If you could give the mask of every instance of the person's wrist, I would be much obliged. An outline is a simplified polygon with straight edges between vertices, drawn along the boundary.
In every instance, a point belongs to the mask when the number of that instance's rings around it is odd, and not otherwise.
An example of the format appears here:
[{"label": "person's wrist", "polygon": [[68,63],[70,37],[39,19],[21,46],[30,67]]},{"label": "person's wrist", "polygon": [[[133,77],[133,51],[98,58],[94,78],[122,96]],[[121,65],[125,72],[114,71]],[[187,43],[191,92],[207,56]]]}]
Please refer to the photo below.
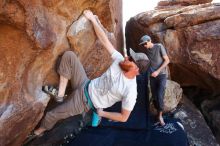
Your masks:
[{"label": "person's wrist", "polygon": [[99,115],[101,118],[103,116],[104,112],[103,110],[99,110],[98,116]]},{"label": "person's wrist", "polygon": [[90,17],[90,21],[93,22],[97,21],[96,20],[94,17]]}]

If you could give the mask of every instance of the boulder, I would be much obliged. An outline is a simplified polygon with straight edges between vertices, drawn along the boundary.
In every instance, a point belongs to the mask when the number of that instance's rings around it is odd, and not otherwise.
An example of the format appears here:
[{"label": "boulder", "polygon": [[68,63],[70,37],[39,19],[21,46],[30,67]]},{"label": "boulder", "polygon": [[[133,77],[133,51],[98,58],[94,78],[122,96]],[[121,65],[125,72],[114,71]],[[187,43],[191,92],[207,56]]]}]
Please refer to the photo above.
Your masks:
[{"label": "boulder", "polygon": [[165,112],[171,111],[172,110],[176,108],[180,101],[182,97],[182,91],[183,93],[182,89],[179,84],[173,81],[169,80],[167,80],[167,84],[165,92],[164,101],[164,108]]},{"label": "boulder", "polygon": [[[97,1],[83,0],[79,1],[75,0],[70,1],[60,0],[15,0],[13,1],[0,1],[0,76],[0,145],[9,146],[7,145],[14,146],[21,145],[29,133],[36,127],[43,115],[44,111],[48,104],[49,98],[47,95],[42,92],[42,85],[48,84],[53,85],[57,85],[59,80],[55,68],[56,63],[58,56],[62,55],[64,51],[69,50],[74,51],[76,47],[79,50],[80,58],[90,77],[93,78],[104,72],[108,65],[108,59],[102,59],[107,55],[99,56],[103,52],[103,48],[98,41],[90,41],[98,39],[93,35],[91,40],[83,41],[83,46],[77,45],[71,47],[70,42],[67,37],[67,32],[73,23],[77,21],[82,13],[86,9],[91,9],[96,14],[106,30],[111,36],[113,43],[118,50],[122,48],[122,29],[121,10],[122,2],[110,0],[104,1]],[[87,50],[84,49],[89,42],[93,43],[92,47]],[[85,32],[80,38],[87,38]],[[98,73],[94,74],[94,69],[98,69]],[[91,51],[92,48],[97,49],[97,50]],[[92,64],[88,64],[90,60]]]},{"label": "boulder", "polygon": [[187,134],[190,146],[219,146],[219,145],[207,124],[200,111],[195,107],[190,100],[185,97],[181,99],[181,106],[175,111],[174,116],[175,118],[179,118],[184,127]]},{"label": "boulder", "polygon": [[[175,110],[175,109],[179,103],[182,98],[182,91],[183,93],[182,89],[179,84],[173,81],[169,80],[167,80],[166,89],[165,88],[164,103],[164,112],[169,112],[173,110]],[[155,110],[154,107],[152,103],[151,104],[151,110],[154,114],[156,112],[156,108]],[[150,93],[150,98],[151,96],[151,91]]]},{"label": "boulder", "polygon": [[196,11],[192,9],[193,10],[189,10],[166,18],[164,21],[168,28],[169,27],[173,27],[177,29],[180,28],[187,27],[199,24],[212,20],[220,19],[220,10],[218,6],[212,5],[208,7],[202,7]]},{"label": "boulder", "polygon": [[205,3],[209,3],[213,1],[211,0],[163,0],[159,2],[158,5],[159,6],[167,6],[178,5],[185,6],[192,5],[196,5]]},{"label": "boulder", "polygon": [[141,35],[147,34],[151,36],[153,43],[161,43],[165,46],[168,51],[168,55],[171,62],[169,66],[172,80],[177,81],[182,87],[189,86],[196,86],[205,89],[210,90],[215,96],[219,93],[218,89],[220,88],[220,65],[219,52],[218,50],[219,46],[218,44],[220,36],[219,30],[220,26],[220,20],[219,13],[220,7],[218,4],[204,3],[206,4],[183,6],[180,8],[167,8],[149,11],[141,13],[133,17],[127,22],[126,27],[125,36],[126,34],[126,44],[127,48],[133,48],[137,52],[144,52],[144,48],[138,45],[139,43],[139,39],[143,36]]}]

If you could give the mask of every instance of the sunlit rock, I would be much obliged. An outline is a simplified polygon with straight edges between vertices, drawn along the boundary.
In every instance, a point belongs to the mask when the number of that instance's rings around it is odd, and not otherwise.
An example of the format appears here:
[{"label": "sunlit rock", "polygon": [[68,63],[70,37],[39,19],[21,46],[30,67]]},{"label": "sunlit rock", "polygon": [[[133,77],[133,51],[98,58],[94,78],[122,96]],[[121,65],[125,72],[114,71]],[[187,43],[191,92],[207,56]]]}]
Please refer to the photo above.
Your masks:
[{"label": "sunlit rock", "polygon": [[[115,46],[118,50],[121,49],[122,40],[121,19],[121,1],[116,2],[111,0],[104,1],[78,0],[67,1],[63,0],[19,0],[15,1],[0,1],[0,86],[0,145],[9,146],[17,146],[22,144],[28,134],[36,127],[44,113],[44,111],[48,104],[49,98],[46,94],[42,92],[42,85],[48,84],[57,85],[59,80],[56,70],[56,64],[58,56],[62,55],[65,50],[74,50],[70,45],[67,35],[69,28],[82,14],[85,9],[91,9],[99,18],[104,27],[117,41],[114,42]],[[94,71],[90,73],[90,69],[100,69],[99,75],[104,69],[106,64],[100,65],[100,56],[102,48],[100,44],[95,41],[93,44],[93,48],[98,50],[92,53],[92,57],[85,53],[85,56],[80,58],[91,78],[95,77]],[[86,46],[91,40],[83,41],[83,45]],[[80,49],[79,54],[83,54],[84,49]],[[85,36],[79,38],[86,38],[86,33]],[[79,49],[81,46],[75,46]],[[88,61],[91,61],[90,67]]]}]

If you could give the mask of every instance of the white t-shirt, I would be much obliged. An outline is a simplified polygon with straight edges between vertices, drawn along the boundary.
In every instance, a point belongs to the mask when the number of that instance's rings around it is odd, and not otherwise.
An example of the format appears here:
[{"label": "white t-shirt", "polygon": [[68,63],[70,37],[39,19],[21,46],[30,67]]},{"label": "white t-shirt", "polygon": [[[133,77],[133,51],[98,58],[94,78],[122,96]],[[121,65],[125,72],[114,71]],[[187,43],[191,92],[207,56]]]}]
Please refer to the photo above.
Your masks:
[{"label": "white t-shirt", "polygon": [[122,101],[122,108],[126,109],[127,110],[132,111],[136,102],[137,94],[137,88],[136,77],[132,79],[129,79],[125,77],[119,65],[119,62],[123,61],[124,59],[122,55],[117,51],[115,50],[112,54],[113,63],[112,64],[104,74],[100,77],[92,80],[89,85],[89,89],[88,89],[91,100],[96,108],[106,108],[111,106],[115,103],[119,101]]}]

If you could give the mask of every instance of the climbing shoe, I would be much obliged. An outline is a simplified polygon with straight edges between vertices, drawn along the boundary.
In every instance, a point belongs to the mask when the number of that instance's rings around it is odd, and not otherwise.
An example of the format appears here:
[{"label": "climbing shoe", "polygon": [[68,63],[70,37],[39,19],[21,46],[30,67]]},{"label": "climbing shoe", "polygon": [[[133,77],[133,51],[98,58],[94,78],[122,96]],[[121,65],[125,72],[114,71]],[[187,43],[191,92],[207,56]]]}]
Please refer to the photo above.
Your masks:
[{"label": "climbing shoe", "polygon": [[53,97],[56,102],[63,102],[64,98],[64,95],[63,97],[59,97],[58,94],[58,89],[54,88],[56,87],[45,85],[47,86],[43,86],[42,89],[44,92],[48,94],[52,97]]}]

